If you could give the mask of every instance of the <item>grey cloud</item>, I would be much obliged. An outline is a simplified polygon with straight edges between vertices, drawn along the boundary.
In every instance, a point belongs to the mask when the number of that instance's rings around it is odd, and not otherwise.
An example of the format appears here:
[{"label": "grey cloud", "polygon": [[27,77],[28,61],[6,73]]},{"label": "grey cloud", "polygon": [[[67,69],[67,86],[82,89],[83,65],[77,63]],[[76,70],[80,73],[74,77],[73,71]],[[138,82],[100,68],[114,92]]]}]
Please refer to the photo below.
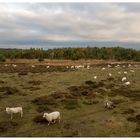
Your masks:
[{"label": "grey cloud", "polygon": [[[31,4],[27,3],[21,4],[15,3],[13,4],[0,4],[0,46],[4,44],[9,44],[5,42],[15,42],[12,44],[26,44],[38,41],[38,42],[57,41],[61,42],[66,41],[87,41],[91,40],[102,41],[115,41],[140,42],[140,31],[139,27],[140,23],[139,19],[140,13],[140,4],[114,3],[54,3],[45,3]],[[20,43],[24,41],[26,43]]]}]

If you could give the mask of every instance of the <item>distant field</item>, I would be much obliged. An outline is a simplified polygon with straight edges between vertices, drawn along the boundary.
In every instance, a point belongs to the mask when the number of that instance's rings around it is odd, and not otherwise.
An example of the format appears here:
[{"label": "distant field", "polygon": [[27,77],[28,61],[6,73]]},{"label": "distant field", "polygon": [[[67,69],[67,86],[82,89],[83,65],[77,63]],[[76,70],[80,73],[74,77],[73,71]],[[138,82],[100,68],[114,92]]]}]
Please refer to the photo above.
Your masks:
[{"label": "distant field", "polygon": [[[40,63],[36,60],[32,62],[28,60],[23,64],[22,60],[16,60],[16,62],[12,62],[8,61],[0,64],[0,117],[0,136],[33,137],[105,137],[118,137],[122,136],[127,137],[133,136],[134,137],[140,136],[140,66],[135,64],[128,67],[128,62],[117,68],[113,64],[111,68],[106,67],[109,61],[90,61],[92,60],[70,61],[46,60]],[[51,112],[56,110],[60,111],[62,120],[58,123],[48,126],[46,121],[42,119],[43,112]],[[18,106],[22,106],[24,111],[23,119],[19,114],[14,115],[13,120],[10,120],[10,116],[5,112],[5,107],[15,107]],[[110,100],[114,102],[116,107],[112,109],[108,109],[104,108],[104,98],[108,95]],[[125,75],[132,84],[129,86],[125,86],[121,80]],[[73,69],[65,66],[77,65],[81,65],[79,64],[85,65],[85,68]],[[123,74],[124,70],[128,72],[128,74]],[[87,70],[87,65],[92,66]],[[111,72],[112,77],[107,76]],[[16,67],[13,67],[12,64],[16,64]],[[102,66],[107,69],[102,70]],[[97,76],[96,80],[92,77]],[[62,63],[62,67],[58,65]],[[121,71],[121,75],[117,73]],[[94,65],[96,64],[102,64],[100,65]],[[36,67],[32,67],[33,64]],[[49,65],[49,68],[45,67]],[[133,72],[129,70],[135,70]]]}]

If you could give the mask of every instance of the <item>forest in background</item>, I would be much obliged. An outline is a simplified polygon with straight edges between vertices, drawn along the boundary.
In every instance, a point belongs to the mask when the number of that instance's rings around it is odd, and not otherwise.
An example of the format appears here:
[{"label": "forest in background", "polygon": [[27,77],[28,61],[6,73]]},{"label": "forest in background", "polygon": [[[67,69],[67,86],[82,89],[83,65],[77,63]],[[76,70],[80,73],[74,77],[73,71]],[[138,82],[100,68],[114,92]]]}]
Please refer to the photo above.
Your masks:
[{"label": "forest in background", "polygon": [[0,48],[0,61],[3,62],[7,59],[15,59],[19,58],[34,59],[39,59],[39,61],[43,61],[45,59],[54,59],[71,60],[88,59],[111,60],[124,61],[122,60],[128,61],[126,60],[140,61],[140,51],[138,50],[122,48],[123,47],[109,47],[111,48],[104,47],[100,48],[96,47],[88,47],[84,48],[80,47],[75,48],[70,47],[66,48],[57,48],[45,50],[43,48],[39,48],[21,49],[10,49]]}]

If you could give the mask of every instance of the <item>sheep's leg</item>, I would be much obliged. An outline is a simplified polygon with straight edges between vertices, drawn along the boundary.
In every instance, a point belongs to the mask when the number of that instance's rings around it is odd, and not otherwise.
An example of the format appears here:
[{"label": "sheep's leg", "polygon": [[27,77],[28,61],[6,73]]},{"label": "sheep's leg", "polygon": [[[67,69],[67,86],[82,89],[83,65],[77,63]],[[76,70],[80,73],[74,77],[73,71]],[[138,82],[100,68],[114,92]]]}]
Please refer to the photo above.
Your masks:
[{"label": "sheep's leg", "polygon": [[21,117],[23,117],[23,111],[21,111]]},{"label": "sheep's leg", "polygon": [[60,119],[61,119],[59,115],[58,121],[59,119],[59,123],[60,123]]},{"label": "sheep's leg", "polygon": [[47,124],[50,125],[50,122]]},{"label": "sheep's leg", "polygon": [[13,113],[11,113],[11,121],[13,118]]}]

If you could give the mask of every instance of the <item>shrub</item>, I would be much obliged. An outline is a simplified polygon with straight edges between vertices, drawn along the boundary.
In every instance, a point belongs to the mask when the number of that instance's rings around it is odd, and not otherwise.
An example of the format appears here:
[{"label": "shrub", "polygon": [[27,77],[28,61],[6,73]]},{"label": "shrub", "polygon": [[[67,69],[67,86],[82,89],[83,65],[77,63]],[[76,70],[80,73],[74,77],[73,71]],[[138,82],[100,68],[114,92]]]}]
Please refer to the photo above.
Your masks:
[{"label": "shrub", "polygon": [[18,127],[18,123],[13,121],[2,121],[4,122],[0,122],[0,133],[2,133],[8,131],[10,129],[12,129],[16,127],[17,125]]},{"label": "shrub", "polygon": [[40,105],[39,107],[38,105],[37,111],[40,113],[47,111],[53,111],[46,105]]},{"label": "shrub", "polygon": [[44,61],[44,58],[39,58],[38,61],[40,62]]},{"label": "shrub", "polygon": [[49,122],[44,118],[43,119],[43,115],[41,114],[39,115],[37,115],[33,120],[34,122],[39,123],[44,123],[42,124],[47,123]]},{"label": "shrub", "polygon": [[0,54],[0,62],[5,62],[6,60],[5,56],[2,54]]},{"label": "shrub", "polygon": [[64,101],[63,99],[64,108],[67,109],[75,109],[79,107],[80,107],[77,99],[65,99]]}]

